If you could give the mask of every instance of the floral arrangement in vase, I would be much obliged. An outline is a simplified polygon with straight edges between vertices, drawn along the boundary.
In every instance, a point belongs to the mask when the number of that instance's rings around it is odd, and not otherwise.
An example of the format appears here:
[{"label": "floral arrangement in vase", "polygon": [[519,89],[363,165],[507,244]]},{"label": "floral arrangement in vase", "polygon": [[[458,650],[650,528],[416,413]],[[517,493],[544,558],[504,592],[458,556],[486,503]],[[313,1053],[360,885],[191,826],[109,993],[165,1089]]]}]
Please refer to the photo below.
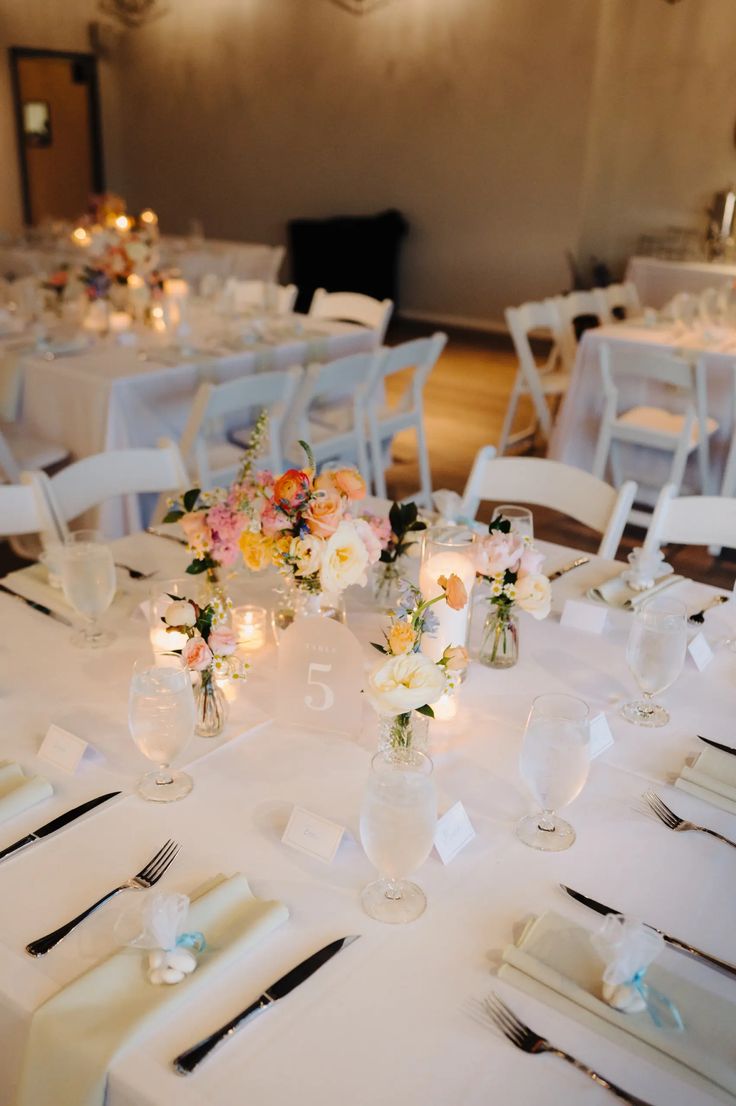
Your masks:
[{"label": "floral arrangement in vase", "polygon": [[172,653],[179,655],[190,671],[198,674],[199,680],[195,695],[196,715],[196,734],[205,737],[215,736],[221,732],[226,718],[226,705],[224,697],[216,682],[217,678],[237,680],[245,678],[249,666],[236,655],[237,639],[228,623],[231,601],[216,598],[203,607],[192,600],[170,595],[172,601],[164,612],[162,619],[167,631],[185,636],[187,640],[182,649],[171,649]]},{"label": "floral arrangement in vase", "polygon": [[399,564],[401,558],[412,554],[412,547],[418,546],[418,540],[411,536],[426,529],[426,522],[418,518],[418,507],[412,502],[404,504],[395,502],[391,507],[388,518],[366,515],[362,516],[373,528],[382,545],[379,563],[376,567],[374,575],[374,596],[377,601],[391,610],[394,604],[401,579],[401,572]]},{"label": "floral arrangement in vase", "polygon": [[455,687],[468,663],[468,653],[463,645],[448,645],[438,661],[433,661],[421,651],[422,636],[436,631],[438,623],[431,606],[443,598],[453,610],[462,610],[469,600],[465,587],[459,577],[453,574],[448,578],[440,576],[437,581],[441,591],[434,599],[423,599],[420,591],[408,582],[403,582],[394,618],[385,634],[383,644],[372,643],[374,648],[384,656],[369,676],[367,692],[368,699],[381,718],[379,745],[398,751],[426,746],[428,719],[434,718],[433,704]]},{"label": "floral arrangement in vase", "polygon": [[70,267],[68,263],[63,263],[56,268],[41,285],[42,289],[47,292],[52,293],[55,309],[60,310],[62,304],[70,284]]},{"label": "floral arrangement in vase", "polygon": [[477,544],[477,573],[490,584],[490,610],[484,625],[479,655],[480,662],[490,667],[508,668],[518,661],[518,624],[515,613],[516,606],[538,620],[546,618],[550,611],[551,599],[550,581],[541,571],[544,557],[531,540],[518,534],[507,519],[500,517],[489,524],[489,531]]}]

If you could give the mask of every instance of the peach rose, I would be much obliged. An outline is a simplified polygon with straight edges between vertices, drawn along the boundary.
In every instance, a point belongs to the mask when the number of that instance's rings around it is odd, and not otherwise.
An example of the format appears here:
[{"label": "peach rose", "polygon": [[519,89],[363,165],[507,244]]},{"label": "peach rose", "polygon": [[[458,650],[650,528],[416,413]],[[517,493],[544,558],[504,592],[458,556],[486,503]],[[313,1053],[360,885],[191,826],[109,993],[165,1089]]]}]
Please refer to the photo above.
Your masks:
[{"label": "peach rose", "polygon": [[278,505],[286,509],[293,509],[305,504],[310,491],[310,478],[303,470],[289,469],[276,479],[273,489],[273,498]]},{"label": "peach rose", "polygon": [[239,544],[245,565],[253,571],[261,571],[271,562],[272,548],[272,542],[261,534],[257,534],[250,531],[245,531],[240,535]]},{"label": "peach rose", "polygon": [[351,500],[357,500],[365,498],[366,492],[366,484],[364,478],[357,469],[351,468],[336,469],[331,473],[332,479],[337,490]]},{"label": "peach rose", "polygon": [[391,628],[388,638],[388,645],[392,654],[399,655],[410,653],[414,646],[416,639],[416,634],[411,625],[407,622],[396,622]]},{"label": "peach rose", "polygon": [[311,533],[318,537],[326,539],[334,534],[343,517],[343,506],[341,497],[335,489],[331,491],[322,491],[313,498],[304,516],[305,521]]},{"label": "peach rose", "polygon": [[469,654],[467,649],[462,646],[448,646],[445,650],[443,656],[445,661],[445,665],[448,671],[462,671],[467,668],[469,661]]},{"label": "peach rose", "polygon": [[180,524],[189,545],[194,551],[206,551],[210,546],[212,539],[212,535],[206,520],[207,511],[199,510],[185,515],[180,519]]},{"label": "peach rose", "polygon": [[219,627],[211,630],[208,640],[208,645],[213,654],[221,656],[225,656],[230,655],[235,652],[238,642],[235,634],[229,627]]},{"label": "peach rose", "polygon": [[438,577],[438,583],[445,593],[445,598],[449,607],[454,610],[460,610],[464,608],[467,603],[468,598],[466,589],[464,583],[456,574],[452,573],[449,578],[442,576]]},{"label": "peach rose", "polygon": [[315,478],[313,486],[315,490],[328,492],[337,490],[337,486],[334,479],[334,474],[332,470],[326,469]]},{"label": "peach rose", "polygon": [[210,667],[213,662],[213,654],[207,643],[200,637],[193,637],[188,640],[182,650],[182,657],[188,668],[194,671],[202,671]]}]

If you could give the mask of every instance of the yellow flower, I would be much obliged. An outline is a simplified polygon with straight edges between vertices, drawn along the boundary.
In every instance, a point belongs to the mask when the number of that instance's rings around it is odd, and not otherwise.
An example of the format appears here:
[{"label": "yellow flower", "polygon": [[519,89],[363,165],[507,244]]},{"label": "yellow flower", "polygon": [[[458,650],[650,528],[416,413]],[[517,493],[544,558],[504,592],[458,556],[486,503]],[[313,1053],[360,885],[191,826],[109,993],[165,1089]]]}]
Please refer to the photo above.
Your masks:
[{"label": "yellow flower", "polygon": [[388,638],[388,645],[392,654],[397,655],[407,654],[411,651],[415,643],[416,635],[410,624],[406,622],[397,622],[391,627]]},{"label": "yellow flower", "polygon": [[262,571],[271,561],[273,547],[271,540],[260,534],[245,531],[240,535],[239,544],[245,565],[253,571]]}]

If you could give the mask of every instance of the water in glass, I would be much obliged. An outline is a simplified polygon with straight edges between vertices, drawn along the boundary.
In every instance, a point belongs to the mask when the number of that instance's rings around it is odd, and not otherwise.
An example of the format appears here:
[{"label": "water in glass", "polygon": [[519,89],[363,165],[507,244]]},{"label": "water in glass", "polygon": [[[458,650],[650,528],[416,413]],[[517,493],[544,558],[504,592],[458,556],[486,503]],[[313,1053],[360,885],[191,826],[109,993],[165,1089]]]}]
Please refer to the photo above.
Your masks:
[{"label": "water in glass", "polygon": [[109,607],[114,597],[116,586],[115,568],[111,550],[96,531],[83,530],[71,533],[65,544],[62,565],[62,586],[67,601],[85,620],[84,628],[73,637],[74,643],[86,647],[98,647],[110,643],[113,635],[101,631],[97,625],[97,620]]},{"label": "water in glass", "polygon": [[639,725],[654,727],[665,725],[669,720],[669,715],[664,707],[655,703],[653,698],[672,685],[681,671],[686,654],[687,642],[686,609],[679,601],[666,597],[653,597],[636,612],[630,631],[626,651],[626,661],[644,696],[643,700],[625,704],[621,712],[627,720]]},{"label": "water in glass", "polygon": [[138,790],[143,797],[158,801],[169,801],[183,797],[191,790],[192,781],[186,774],[170,770],[170,766],[175,757],[183,751],[194,732],[195,718],[195,707],[190,674],[179,657],[160,655],[152,659],[147,659],[136,664],[130,686],[129,705],[129,728],[134,741],[144,755],[159,766],[159,771],[148,774],[140,782]]}]

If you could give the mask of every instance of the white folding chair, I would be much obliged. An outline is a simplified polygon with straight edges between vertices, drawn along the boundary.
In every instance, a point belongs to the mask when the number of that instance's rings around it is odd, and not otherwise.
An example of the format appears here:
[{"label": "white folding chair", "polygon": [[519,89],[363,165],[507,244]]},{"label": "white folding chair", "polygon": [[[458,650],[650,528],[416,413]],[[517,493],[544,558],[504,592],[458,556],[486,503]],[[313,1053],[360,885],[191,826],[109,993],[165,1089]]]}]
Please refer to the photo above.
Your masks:
[{"label": "white folding chair", "polygon": [[645,550],[655,550],[668,543],[736,549],[736,498],[711,496],[678,496],[677,486],[671,482],[663,487],[658,498],[644,544]]},{"label": "white folding chair", "polygon": [[[21,535],[38,533],[44,529],[45,520],[42,516],[36,488],[29,483],[0,485],[0,538],[12,538]],[[56,530],[52,529],[52,533],[56,537]]]},{"label": "white folding chair", "polygon": [[177,445],[169,440],[162,440],[157,448],[113,450],[76,461],[51,477],[43,472],[28,473],[28,478],[37,493],[45,530],[55,530],[64,536],[68,531],[67,523],[109,499],[118,496],[148,493],[161,493],[154,515],[154,521],[165,514],[165,493],[175,494],[189,487],[190,482]]},{"label": "white folding chair", "polygon": [[[218,384],[208,382],[200,385],[179,445],[184,464],[201,488],[209,489],[232,481],[242,463],[243,453],[256,419],[264,409],[268,411],[269,419],[268,443],[263,456],[264,463],[275,473],[284,469],[281,439],[283,422],[289,405],[303,375],[303,370],[297,367],[286,370],[255,374]],[[226,424],[240,418],[238,429],[227,432]]]},{"label": "white folding chair", "polygon": [[467,518],[475,518],[481,501],[528,503],[553,509],[571,517],[602,535],[597,555],[610,559],[615,558],[637,488],[633,481],[628,481],[618,490],[584,471],[554,460],[526,457],[512,458],[496,457],[494,446],[481,447],[476,457],[463,494],[462,511]]},{"label": "white folding chair", "polygon": [[16,484],[20,479],[21,472],[28,469],[45,468],[65,460],[69,455],[66,448],[50,442],[29,429],[18,417],[20,403],[22,378],[17,358],[10,355],[0,358],[0,477]]},{"label": "white folding chair", "polygon": [[340,292],[328,293],[322,287],[315,291],[308,313],[313,318],[357,323],[374,331],[376,335],[376,345],[382,344],[393,310],[393,301],[389,299],[380,301],[361,293]]},{"label": "white folding chair", "polygon": [[[432,487],[431,472],[424,420],[423,392],[429,376],[447,342],[447,335],[439,331],[430,337],[416,339],[382,351],[375,358],[367,391],[367,410],[372,469],[375,495],[386,498],[385,466],[390,463],[391,445],[396,434],[407,429],[413,429],[416,434],[420,487],[418,494],[409,497],[427,509],[431,507]],[[388,378],[400,373],[404,374],[400,394],[393,401],[386,396],[385,384]]]},{"label": "white folding chair", "polygon": [[297,287],[293,284],[284,286],[261,280],[238,280],[230,277],[225,285],[225,295],[230,298],[234,312],[247,310],[251,308],[272,312],[281,315],[292,313],[298,292]]},{"label": "white folding chair", "polygon": [[[283,434],[284,451],[289,462],[298,465],[303,464],[303,455],[298,443],[300,439],[309,442],[318,464],[330,461],[356,465],[366,481],[370,485],[370,467],[366,439],[366,400],[375,354],[367,352],[344,357],[324,364],[316,364],[307,368],[285,420]],[[330,408],[319,407],[319,419],[312,417],[312,407],[326,400],[334,402],[335,422],[328,421]]]},{"label": "white folding chair", "polygon": [[636,286],[631,280],[623,283],[611,284],[606,287],[592,290],[599,305],[600,317],[611,321],[636,317],[642,315],[642,306]]},{"label": "white folding chair", "polygon": [[[518,359],[517,373],[507,407],[499,444],[499,454],[505,453],[509,445],[531,437],[540,425],[548,441],[552,431],[552,418],[547,398],[557,401],[564,395],[570,382],[570,373],[563,363],[562,350],[564,339],[562,323],[557,302],[553,300],[542,302],[529,302],[518,307],[505,309],[505,317]],[[530,397],[536,417],[532,424],[512,434],[512,429],[519,401],[524,396]],[[537,363],[529,338],[535,331],[553,340],[551,350],[543,363]]]},{"label": "white folding chair", "polygon": [[562,323],[563,339],[561,343],[561,350],[565,367],[571,372],[578,345],[586,329],[609,323],[612,319],[608,308],[602,304],[595,290],[577,290],[562,296],[553,297],[553,301],[559,310]]},{"label": "white folding chair", "polygon": [[[600,365],[605,399],[592,471],[600,479],[604,479],[609,456],[614,485],[619,486],[622,478],[617,443],[638,445],[669,453],[672,457],[668,481],[680,488],[689,455],[696,450],[701,490],[707,494],[710,485],[708,440],[718,427],[717,420],[708,417],[703,359],[694,366],[685,360],[668,353],[603,342],[600,346]],[[681,413],[662,407],[639,404],[619,413],[619,389],[617,381],[625,378],[635,382],[648,382],[676,391],[685,410]],[[646,512],[634,511],[630,520],[647,525],[649,518]]]}]

